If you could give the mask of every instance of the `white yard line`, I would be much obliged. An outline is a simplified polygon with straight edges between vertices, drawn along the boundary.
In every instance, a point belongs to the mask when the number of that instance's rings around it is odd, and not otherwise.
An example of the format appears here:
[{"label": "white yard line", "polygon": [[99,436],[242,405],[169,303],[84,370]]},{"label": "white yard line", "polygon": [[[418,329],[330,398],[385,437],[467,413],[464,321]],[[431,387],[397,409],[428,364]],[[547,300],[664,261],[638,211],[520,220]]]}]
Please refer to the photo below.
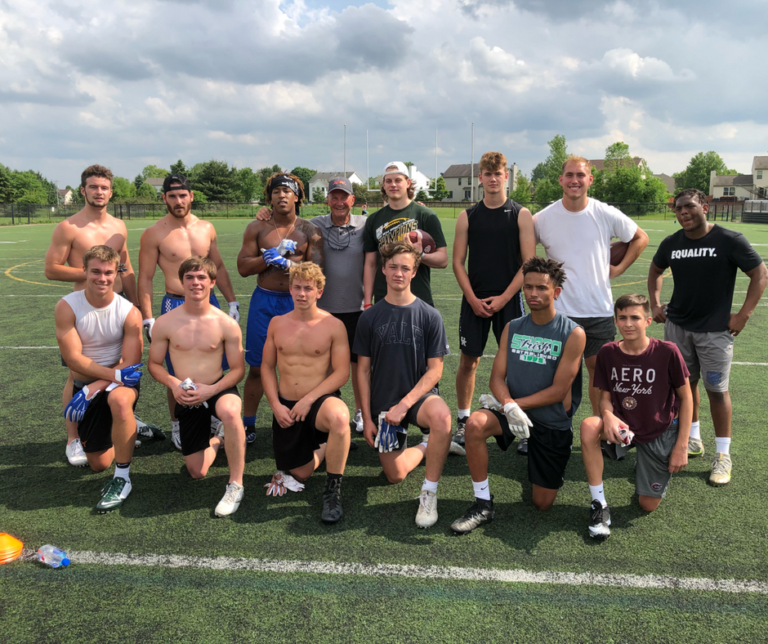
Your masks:
[{"label": "white yard line", "polygon": [[[554,584],[570,586],[590,586],[687,591],[768,594],[768,582],[758,581],[643,575],[576,573],[547,571],[505,570],[453,567],[385,564],[373,564],[272,560],[220,557],[215,558],[171,555],[140,555],[83,551],[69,551],[71,564],[124,565],[163,568],[186,568],[223,571],[251,571],[256,572],[348,575],[368,577],[426,579],[441,579],[509,583]],[[24,556],[33,557],[32,551],[26,551]]]}]

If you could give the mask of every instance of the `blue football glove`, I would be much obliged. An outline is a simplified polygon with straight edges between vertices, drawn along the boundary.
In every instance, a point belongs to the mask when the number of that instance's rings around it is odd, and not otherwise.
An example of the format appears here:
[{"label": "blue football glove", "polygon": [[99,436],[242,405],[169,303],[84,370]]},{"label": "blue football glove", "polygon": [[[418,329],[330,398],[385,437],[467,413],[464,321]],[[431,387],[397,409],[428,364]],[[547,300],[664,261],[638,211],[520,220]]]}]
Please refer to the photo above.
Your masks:
[{"label": "blue football glove", "polygon": [[281,256],[277,248],[272,248],[266,250],[262,249],[262,256],[266,264],[270,266],[274,266],[287,271],[293,264],[293,262]]},{"label": "blue football glove", "polygon": [[97,390],[91,393],[86,385],[76,394],[73,397],[67,405],[64,411],[64,416],[68,421],[77,422],[81,422],[90,403],[101,390]]},{"label": "blue football glove", "polygon": [[137,363],[121,369],[115,370],[115,382],[116,382],[128,387],[135,387],[139,382],[143,374],[142,372],[138,370],[144,363]]},{"label": "blue football glove", "polygon": [[405,434],[407,433],[402,426],[396,425],[391,425],[385,420],[386,412],[381,412],[379,419],[379,429],[375,440],[374,447],[377,447],[380,453],[387,453],[397,450],[399,445],[398,434]]}]

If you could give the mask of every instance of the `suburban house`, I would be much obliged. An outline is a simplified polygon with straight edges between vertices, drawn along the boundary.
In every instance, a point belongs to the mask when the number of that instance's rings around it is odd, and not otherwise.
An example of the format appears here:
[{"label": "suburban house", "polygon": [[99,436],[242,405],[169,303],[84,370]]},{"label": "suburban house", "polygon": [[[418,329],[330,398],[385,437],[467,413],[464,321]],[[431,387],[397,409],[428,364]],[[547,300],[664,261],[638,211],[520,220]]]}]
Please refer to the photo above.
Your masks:
[{"label": "suburban house", "polygon": [[323,201],[325,201],[328,185],[331,179],[344,176],[353,184],[363,184],[362,179],[353,171],[348,171],[345,173],[341,171],[337,172],[318,172],[310,179],[307,191],[307,196],[308,200],[313,201],[312,196],[316,188],[320,188],[323,193]]},{"label": "suburban house", "polygon": [[66,188],[64,189],[58,189],[58,203],[62,205],[68,205],[72,202],[74,195],[71,189]]},{"label": "suburban house", "polygon": [[754,156],[751,174],[723,175],[717,175],[715,170],[711,172],[709,194],[714,200],[740,201],[741,200],[768,199],[768,156]]},{"label": "suburban house", "polygon": [[[416,193],[422,190],[428,193],[434,188],[433,181],[426,175],[422,172],[418,170],[416,165],[411,165],[409,168],[410,178],[412,182],[412,185]],[[379,175],[374,179],[377,185],[381,186],[382,179],[383,175]]]},{"label": "suburban house", "polygon": [[660,174],[654,174],[653,176],[661,180],[664,184],[668,193],[675,195],[675,178],[663,173]]},{"label": "suburban house", "polygon": [[145,182],[153,187],[158,195],[162,194],[162,190],[164,178],[146,178]]},{"label": "suburban house", "polygon": [[[477,183],[477,175],[479,175],[479,164],[474,164],[474,177],[472,164],[456,164],[450,166],[441,175],[444,179],[449,196],[442,201],[454,202],[459,201],[481,200],[484,195],[483,186]],[[507,194],[516,188],[519,171],[517,165],[513,164],[508,170],[509,174],[507,189]],[[475,182],[475,190],[473,196],[472,191],[473,182]]]}]

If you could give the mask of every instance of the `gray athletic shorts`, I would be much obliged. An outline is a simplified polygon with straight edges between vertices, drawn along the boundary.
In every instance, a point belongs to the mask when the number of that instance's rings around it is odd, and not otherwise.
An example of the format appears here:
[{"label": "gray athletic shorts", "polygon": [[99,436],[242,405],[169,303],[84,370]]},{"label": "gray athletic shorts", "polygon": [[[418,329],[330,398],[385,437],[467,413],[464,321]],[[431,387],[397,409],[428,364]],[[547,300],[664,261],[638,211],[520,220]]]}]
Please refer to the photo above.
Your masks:
[{"label": "gray athletic shorts", "polygon": [[[629,449],[636,448],[636,491],[638,495],[659,498],[665,497],[671,474],[668,469],[670,455],[678,439],[678,419],[675,419],[666,431],[649,444],[643,444],[631,445],[627,448],[620,450],[620,456],[623,457]],[[615,451],[610,450],[606,452],[611,458],[616,458]]]},{"label": "gray athletic shorts", "polygon": [[733,348],[734,338],[728,330],[717,332],[696,332],[688,331],[667,319],[664,328],[664,339],[675,343],[681,352],[690,373],[690,382],[696,381],[703,378],[705,388],[712,392],[727,392],[729,385],[729,377],[733,356]]},{"label": "gray athletic shorts", "polygon": [[592,317],[588,318],[570,317],[572,321],[579,325],[584,329],[586,336],[586,343],[584,351],[584,359],[596,356],[602,346],[614,340],[616,331],[613,317]]}]

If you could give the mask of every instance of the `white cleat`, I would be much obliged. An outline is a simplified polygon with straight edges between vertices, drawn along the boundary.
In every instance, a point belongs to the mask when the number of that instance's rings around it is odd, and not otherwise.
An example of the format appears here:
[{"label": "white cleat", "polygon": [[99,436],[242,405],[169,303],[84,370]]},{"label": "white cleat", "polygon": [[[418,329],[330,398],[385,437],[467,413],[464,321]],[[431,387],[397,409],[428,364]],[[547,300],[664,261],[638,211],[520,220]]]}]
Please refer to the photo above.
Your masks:
[{"label": "white cleat", "polygon": [[225,495],[215,508],[215,516],[222,517],[228,516],[237,511],[244,495],[244,487],[234,482],[227,484]]},{"label": "white cleat", "polygon": [[172,431],[172,442],[174,446],[177,450],[182,451],[182,448],[180,436],[180,429],[174,428]]},{"label": "white cleat", "polygon": [[419,507],[415,521],[417,526],[421,528],[427,528],[433,526],[438,520],[437,504],[436,493],[425,490],[422,490],[418,498],[419,502]]},{"label": "white cleat", "polygon": [[67,444],[65,451],[69,464],[75,467],[83,467],[87,465],[87,458],[82,446],[80,439],[76,438]]}]

